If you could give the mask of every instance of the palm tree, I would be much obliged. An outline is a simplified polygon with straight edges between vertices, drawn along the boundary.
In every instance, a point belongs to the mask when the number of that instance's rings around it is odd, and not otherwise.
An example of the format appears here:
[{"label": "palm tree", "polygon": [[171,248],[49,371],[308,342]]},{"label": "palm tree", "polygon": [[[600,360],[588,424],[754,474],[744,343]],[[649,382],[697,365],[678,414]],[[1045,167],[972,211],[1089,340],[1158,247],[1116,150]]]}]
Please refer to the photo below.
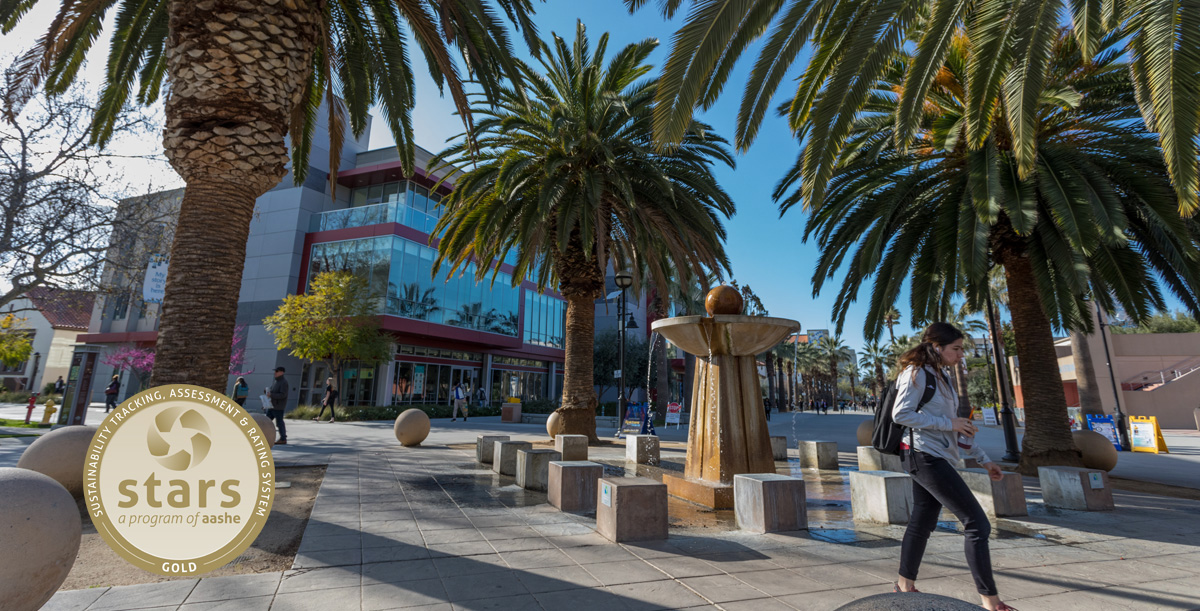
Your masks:
[{"label": "palm tree", "polygon": [[404,284],[401,288],[389,282],[389,302],[389,310],[398,315],[421,320],[429,319],[431,313],[437,308],[439,301],[436,295],[437,287],[423,288],[418,282]]},{"label": "palm tree", "polygon": [[890,339],[893,343],[895,339],[893,328],[896,324],[898,324],[901,318],[900,312],[895,308],[891,308],[884,314],[883,323],[887,327]]},{"label": "palm tree", "polygon": [[882,398],[886,384],[884,369],[885,364],[894,359],[891,351],[883,346],[877,341],[872,341],[865,346],[859,360],[859,365],[864,368],[873,372],[873,381],[872,386],[877,398]]},{"label": "palm tree", "polygon": [[[539,42],[540,70],[518,61],[521,77],[530,85],[532,96],[506,88],[495,98],[495,108],[483,105],[472,108],[478,119],[470,139],[478,143],[477,154],[468,140],[459,141],[430,161],[430,168],[463,167],[434,234],[442,235],[435,270],[449,265],[451,273],[474,260],[499,261],[515,249],[514,283],[527,277],[541,288],[555,283],[567,302],[563,401],[560,409],[566,433],[585,434],[595,439],[595,395],[593,381],[594,302],[603,289],[606,268],[633,270],[635,292],[646,285],[667,286],[673,270],[684,269],[698,278],[728,271],[721,217],[733,214],[734,204],[711,174],[712,163],[734,164],[723,140],[702,123],[693,122],[680,147],[657,153],[652,145],[653,80],[641,78],[651,71],[645,60],[657,43],[651,39],[624,47],[605,66],[606,34],[592,50],[581,22],[571,43],[555,36],[552,46]],[[476,274],[482,279],[490,270],[480,265]]]},{"label": "palm tree", "polygon": [[[499,8],[533,41],[530,0],[442,0],[434,5],[386,0],[365,3],[347,0],[113,0],[97,1],[65,0],[46,34],[23,57],[17,67],[28,97],[42,83],[50,93],[62,93],[75,79],[111,10],[116,12],[106,78],[91,128],[93,143],[106,143],[122,108],[135,96],[137,103],[151,105],[165,92],[164,154],[187,184],[173,244],[151,384],[188,383],[224,390],[250,222],[256,198],[278,184],[288,171],[289,151],[286,138],[291,132],[291,167],[298,185],[307,175],[312,138],[321,105],[327,105],[331,144],[329,148],[333,182],[346,130],[346,115],[355,136],[367,129],[369,107],[380,103],[407,172],[412,170],[414,155],[410,112],[415,101],[409,46],[417,44],[436,83],[448,89],[462,117],[469,125],[471,114],[455,54],[462,53],[484,93],[496,93],[501,76],[516,76],[507,31],[495,14]],[[38,0],[0,2],[0,23],[5,33],[13,30]]]},{"label": "palm tree", "polygon": [[818,346],[828,365],[828,371],[830,379],[831,397],[830,404],[831,408],[836,404],[837,396],[838,367],[840,362],[849,357],[849,350],[839,335],[824,337],[818,342]]},{"label": "palm tree", "polygon": [[[884,312],[895,302],[903,279],[910,277],[913,319],[945,319],[960,292],[976,307],[986,293],[991,264],[1004,269],[1028,419],[1020,470],[1034,474],[1038,465],[1079,463],[1067,423],[1065,402],[1051,328],[1088,328],[1090,321],[1080,313],[1088,294],[1109,311],[1119,303],[1134,317],[1146,316],[1163,301],[1155,275],[1192,310],[1200,309],[1200,252],[1196,247],[1197,222],[1177,217],[1172,191],[1154,137],[1137,118],[1137,99],[1121,59],[1120,32],[1103,38],[1097,56],[1084,58],[1070,32],[1064,32],[1053,42],[1051,68],[1040,96],[1036,171],[1022,179],[1006,122],[1000,120],[983,153],[966,147],[969,126],[963,88],[976,50],[962,33],[956,36],[924,105],[917,146],[907,150],[896,145],[894,115],[901,110],[893,92],[903,89],[910,58],[899,58],[876,87],[869,110],[857,119],[825,201],[814,209],[805,237],[815,235],[823,250],[813,277],[816,291],[840,264],[847,270],[834,314],[840,329],[849,301],[870,275],[876,277],[865,328],[868,337],[877,336]],[[779,190],[784,210],[801,197],[786,181]],[[793,169],[792,179],[805,171],[802,159]]]},{"label": "palm tree", "polygon": [[[767,35],[743,92],[735,143],[743,151],[755,138],[779,85],[803,48],[810,54],[786,114],[791,128],[808,140],[803,191],[810,206],[820,204],[858,114],[874,103],[872,85],[888,74],[893,56],[913,48],[892,120],[897,129],[890,135],[902,149],[919,136],[928,92],[936,90],[945,58],[953,52],[953,38],[963,31],[978,50],[963,75],[963,142],[971,151],[986,151],[995,129],[1009,133],[1015,172],[1024,180],[1036,173],[1043,92],[1054,77],[1055,51],[1060,23],[1072,23],[1067,32],[1088,59],[1102,51],[1111,32],[1125,27],[1130,63],[1125,67],[1137,88],[1141,119],[1161,143],[1181,214],[1192,215],[1199,207],[1196,133],[1200,132],[1200,115],[1194,111],[1194,95],[1200,88],[1200,9],[1195,4],[1170,0],[1114,0],[1110,2],[1065,2],[1061,0],[940,0],[672,0],[658,2],[668,19],[687,3],[694,7],[677,33],[660,81],[659,106],[655,114],[655,131],[665,142],[678,142],[695,107],[710,108],[718,98],[736,62],[755,39]],[[624,0],[632,12],[648,0]]]},{"label": "palm tree", "polygon": [[815,384],[822,375],[823,368],[822,364],[826,362],[822,356],[820,348],[814,344],[805,342],[798,346],[796,352],[798,367],[802,371],[805,398],[810,401],[815,400]]}]

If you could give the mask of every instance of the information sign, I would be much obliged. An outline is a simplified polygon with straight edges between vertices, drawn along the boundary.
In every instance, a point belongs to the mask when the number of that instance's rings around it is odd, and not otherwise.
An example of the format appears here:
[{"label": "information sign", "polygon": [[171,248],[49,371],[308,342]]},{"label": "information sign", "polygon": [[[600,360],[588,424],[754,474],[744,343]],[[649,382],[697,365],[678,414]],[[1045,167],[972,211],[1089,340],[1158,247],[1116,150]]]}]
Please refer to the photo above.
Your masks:
[{"label": "information sign", "polygon": [[1169,453],[1156,418],[1152,416],[1130,416],[1131,438],[1132,450],[1136,452]]},{"label": "information sign", "polygon": [[150,258],[143,283],[143,300],[148,303],[161,303],[165,294],[165,288],[168,265],[167,255],[153,254]]},{"label": "information sign", "polygon": [[1116,426],[1112,415],[1102,415],[1088,414],[1086,417],[1088,428],[1093,431],[1102,435],[1115,445],[1118,451],[1122,450]]},{"label": "information sign", "polygon": [[682,406],[678,403],[673,402],[668,404],[665,419],[665,424],[674,424],[678,426],[681,422],[681,418]]},{"label": "information sign", "polygon": [[994,407],[986,407],[982,409],[983,421],[985,425],[996,425],[998,422],[996,414]]}]

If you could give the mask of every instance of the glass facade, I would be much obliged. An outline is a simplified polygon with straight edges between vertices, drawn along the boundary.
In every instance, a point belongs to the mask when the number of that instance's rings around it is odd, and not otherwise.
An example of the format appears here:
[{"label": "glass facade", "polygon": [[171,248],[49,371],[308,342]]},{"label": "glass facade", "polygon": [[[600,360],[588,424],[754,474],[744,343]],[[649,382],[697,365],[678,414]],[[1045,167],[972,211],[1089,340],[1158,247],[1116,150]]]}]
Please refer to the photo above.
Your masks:
[{"label": "glass facade", "polygon": [[468,265],[463,274],[448,277],[444,268],[435,278],[431,275],[436,252],[433,248],[396,236],[382,236],[313,245],[310,259],[308,283],[319,273],[335,270],[346,270],[367,279],[371,290],[380,300],[380,313],[517,337],[520,289],[511,286],[512,276],[501,271],[492,285],[490,275],[482,282],[475,282],[476,265]]},{"label": "glass facade", "polygon": [[526,291],[525,296],[524,327],[523,340],[526,344],[559,348],[565,348],[564,333],[566,302],[549,296],[536,294],[530,291]]},{"label": "glass facade", "polygon": [[425,403],[432,404],[436,403],[451,404],[451,391],[455,385],[461,384],[467,396],[472,399],[478,383],[480,369],[476,367],[425,363],[397,362],[392,365],[394,369],[394,379],[392,391],[392,404]]}]

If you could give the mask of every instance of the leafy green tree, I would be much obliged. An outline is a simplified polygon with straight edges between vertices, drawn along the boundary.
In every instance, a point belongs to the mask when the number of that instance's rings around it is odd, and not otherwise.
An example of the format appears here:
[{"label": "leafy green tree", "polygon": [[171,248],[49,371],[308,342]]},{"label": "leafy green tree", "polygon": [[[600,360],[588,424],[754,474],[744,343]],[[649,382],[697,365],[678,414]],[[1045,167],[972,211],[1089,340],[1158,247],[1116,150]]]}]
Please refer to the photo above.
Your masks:
[{"label": "leafy green tree", "polygon": [[277,348],[303,360],[325,362],[332,374],[335,386],[341,385],[343,365],[346,361],[355,360],[374,362],[385,360],[391,356],[389,337],[380,331],[377,313],[378,298],[372,294],[365,280],[348,272],[333,271],[319,274],[314,277],[306,293],[287,296],[277,311],[263,321],[267,330],[273,334]]},{"label": "leafy green tree", "polygon": [[[413,171],[414,149],[411,111],[415,102],[412,55],[417,48],[438,88],[448,91],[463,121],[470,125],[472,113],[463,81],[470,77],[485,94],[496,94],[504,76],[518,78],[503,14],[533,43],[537,36],[531,20],[532,0],[440,0],[436,2],[329,0],[64,0],[49,28],[13,71],[26,91],[13,97],[26,100],[41,84],[53,95],[67,90],[106,23],[114,28],[99,104],[91,124],[91,141],[101,145],[111,139],[123,108],[131,102],[154,106],[165,91],[164,153],[186,184],[173,245],[151,385],[188,382],[223,391],[245,257],[245,247],[256,198],[278,184],[291,169],[298,185],[307,175],[313,134],[324,106],[330,136],[329,157],[332,185],[347,130],[361,136],[369,122],[369,109],[377,104],[397,145],[406,175]],[[0,32],[12,32],[39,0],[0,1]]]},{"label": "leafy green tree", "polygon": [[23,324],[26,319],[17,317],[10,313],[0,319],[0,363],[10,367],[16,367],[27,361],[32,351],[32,334],[29,330],[25,329]]},{"label": "leafy green tree", "polygon": [[[1170,0],[1114,0],[1102,2],[1043,0],[662,0],[657,4],[668,19],[686,5],[692,8],[677,34],[661,77],[655,131],[666,142],[678,142],[695,107],[708,109],[716,102],[736,62],[755,39],[767,36],[745,86],[737,121],[736,144],[743,150],[754,140],[778,88],[803,49],[810,55],[785,112],[791,128],[808,141],[802,191],[809,205],[819,205],[850,138],[858,113],[875,104],[873,85],[888,74],[895,54],[912,52],[904,67],[906,79],[894,91],[899,100],[891,119],[896,131],[889,135],[900,149],[920,140],[925,102],[939,84],[945,59],[954,53],[954,39],[963,33],[978,50],[962,75],[963,143],[971,151],[986,152],[996,131],[1007,132],[1014,171],[1024,180],[1037,172],[1045,85],[1054,82],[1060,24],[1070,23],[1066,31],[1088,59],[1102,52],[1116,30],[1125,29],[1118,53],[1131,57],[1126,69],[1137,88],[1139,117],[1160,142],[1177,197],[1172,203],[1187,216],[1200,208],[1197,135],[1200,130],[1200,113],[1195,112],[1195,97],[1200,88],[1200,4]],[[624,0],[632,12],[648,0]]]},{"label": "leafy green tree", "polygon": [[[976,53],[985,52],[960,31],[948,49],[938,80],[928,92],[914,147],[897,146],[895,115],[902,110],[893,92],[904,87],[910,58],[896,59],[873,93],[871,107],[856,120],[826,197],[813,211],[804,235],[815,236],[823,251],[812,278],[817,291],[840,269],[846,269],[833,314],[840,327],[850,303],[870,276],[875,278],[865,329],[869,338],[878,334],[883,315],[893,304],[904,281],[911,278],[911,309],[915,320],[941,320],[951,315],[960,293],[977,306],[987,290],[990,266],[1004,269],[1028,424],[1023,441],[1021,472],[1035,473],[1038,465],[1079,463],[1067,423],[1065,396],[1058,371],[1053,328],[1091,328],[1085,300],[1089,296],[1109,311],[1119,303],[1133,317],[1143,317],[1164,304],[1156,276],[1190,308],[1200,309],[1200,254],[1196,221],[1180,218],[1155,138],[1138,119],[1137,97],[1122,60],[1119,32],[1102,38],[1097,56],[1082,57],[1076,39],[1065,31],[1053,42],[1050,71],[1041,90],[1036,143],[1039,150],[1035,171],[1023,177],[1014,148],[1019,143],[1000,120],[982,152],[966,147],[970,125],[964,92]],[[784,210],[800,201],[803,192],[793,181],[808,170],[804,160],[814,145],[811,140],[778,192]]]},{"label": "leafy green tree", "polygon": [[[648,285],[667,286],[672,270],[685,269],[698,278],[728,270],[721,219],[734,213],[734,204],[710,172],[714,163],[734,164],[724,141],[705,125],[692,121],[680,146],[664,152],[654,150],[651,125],[654,81],[644,78],[652,68],[645,61],[658,42],[650,39],[621,48],[605,64],[607,33],[593,49],[580,22],[572,42],[554,36],[552,44],[539,43],[538,67],[517,61],[520,74],[531,90],[528,95],[503,87],[495,98],[495,108],[482,104],[471,108],[478,119],[469,140],[459,140],[429,162],[435,171],[451,167],[461,168],[453,193],[444,200],[445,211],[433,233],[442,236],[434,272],[447,265],[452,273],[474,261],[498,261],[515,251],[514,284],[528,278],[541,289],[554,284],[567,301],[563,400],[560,409],[565,433],[584,434],[596,441],[593,374],[595,301],[603,292],[606,269],[632,270],[635,294]],[[480,264],[476,277],[499,272]]]},{"label": "leafy green tree", "polygon": [[1148,317],[1136,325],[1130,326],[1121,326],[1115,325],[1109,326],[1113,333],[1122,334],[1157,333],[1195,333],[1200,332],[1200,324],[1196,317],[1181,311],[1169,312],[1162,311]]}]

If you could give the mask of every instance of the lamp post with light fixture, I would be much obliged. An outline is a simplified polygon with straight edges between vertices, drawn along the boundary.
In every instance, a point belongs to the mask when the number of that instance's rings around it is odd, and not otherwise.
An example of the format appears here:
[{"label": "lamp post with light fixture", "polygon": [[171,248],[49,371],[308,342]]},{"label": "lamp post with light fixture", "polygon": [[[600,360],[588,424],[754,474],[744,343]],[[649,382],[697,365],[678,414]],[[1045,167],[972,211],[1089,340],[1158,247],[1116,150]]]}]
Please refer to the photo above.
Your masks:
[{"label": "lamp post with light fixture", "polygon": [[[625,374],[625,356],[626,340],[625,333],[628,327],[625,319],[626,311],[626,290],[633,284],[633,277],[627,272],[622,271],[617,273],[615,277],[616,286],[621,290],[621,299],[618,305],[618,329],[619,335],[618,380],[618,432],[626,413]],[[633,328],[637,328],[635,322]]]}]

